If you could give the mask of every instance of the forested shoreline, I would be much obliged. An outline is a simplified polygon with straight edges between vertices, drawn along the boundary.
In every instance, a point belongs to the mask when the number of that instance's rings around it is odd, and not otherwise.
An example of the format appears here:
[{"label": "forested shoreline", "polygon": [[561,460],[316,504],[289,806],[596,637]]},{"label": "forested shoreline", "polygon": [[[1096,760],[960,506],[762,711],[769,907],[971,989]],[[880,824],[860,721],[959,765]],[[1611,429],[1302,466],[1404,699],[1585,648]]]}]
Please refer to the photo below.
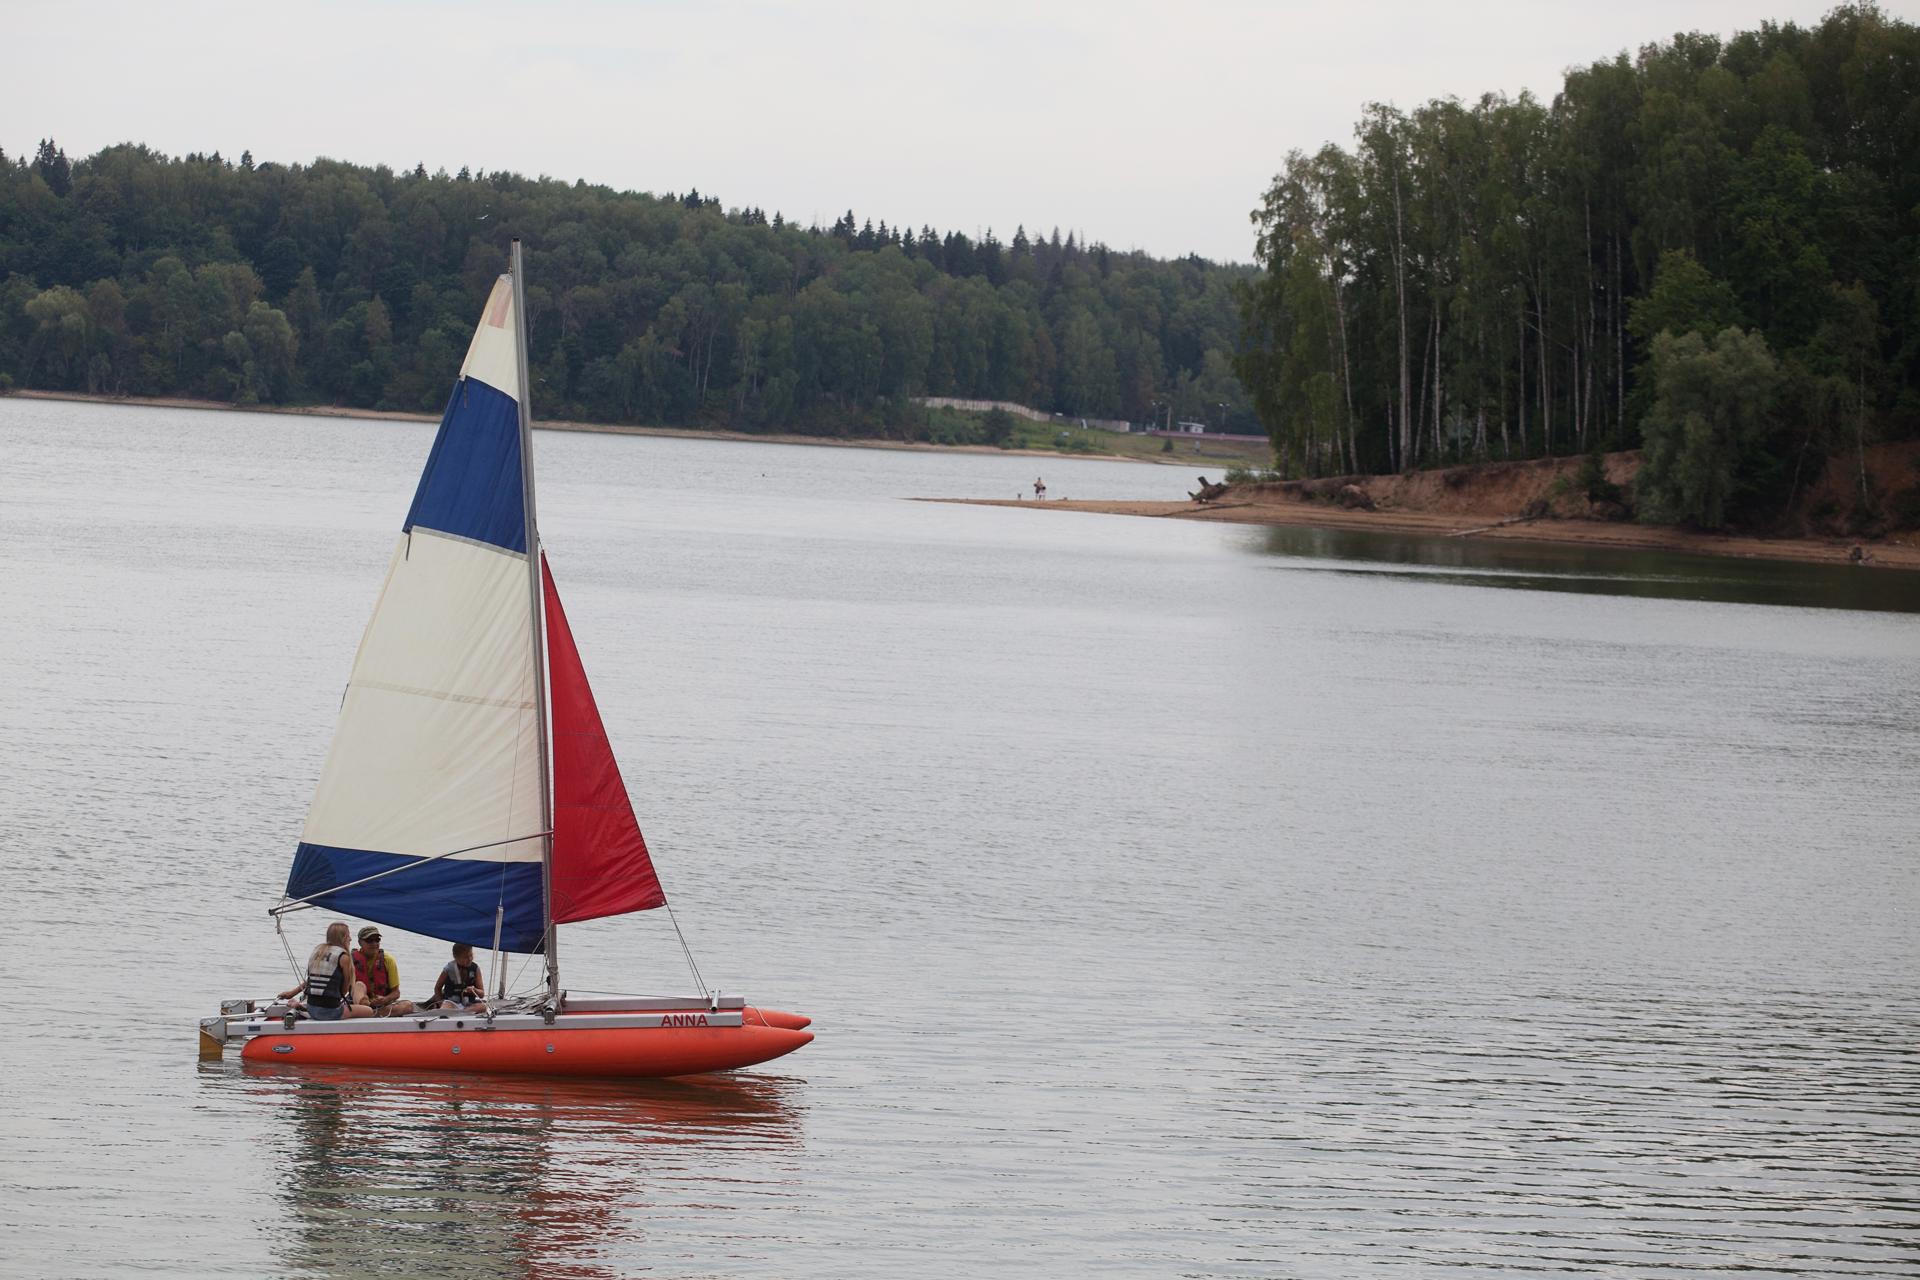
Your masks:
[{"label": "forested shoreline", "polygon": [[286,165],[202,154],[173,158],[130,144],[71,161],[54,140],[42,140],[31,158],[0,157],[0,386],[279,405],[318,404],[437,413],[512,233],[527,242],[531,362],[540,414],[599,422],[924,439],[930,426],[919,395],[1011,400],[1070,415],[1144,420],[1165,415],[1257,432],[1258,424],[1230,366],[1237,323],[1232,285],[1251,269],[1119,251],[1066,234],[994,236],[877,225],[847,212],[829,227],[808,227],[696,193],[656,195],[505,173],[400,172],[333,161]]},{"label": "forested shoreline", "polygon": [[1920,29],[1864,2],[1835,8],[1818,26],[1766,23],[1726,39],[1694,32],[1571,70],[1552,102],[1500,95],[1364,108],[1352,146],[1291,153],[1255,213],[1255,266],[1157,259],[1068,236],[919,231],[844,215],[822,228],[693,192],[659,195],[501,172],[402,172],[329,160],[294,166],[117,146],[76,161],[45,139],[30,158],[0,155],[0,388],[436,412],[511,232],[528,242],[531,357],[539,413],[590,422],[986,443],[990,425],[915,404],[924,395],[1015,401],[1071,416],[1203,422],[1220,431],[1266,430],[1281,474],[1323,477],[1644,447],[1632,504],[1639,519],[1714,527],[1777,523],[1834,454],[1859,453],[1858,523],[1920,507],[1920,481],[1878,492],[1863,459],[1867,444],[1920,434]]},{"label": "forested shoreline", "polygon": [[1641,518],[1713,526],[1776,519],[1829,455],[1920,428],[1920,28],[1863,3],[1836,8],[1816,27],[1768,23],[1725,39],[1694,33],[1570,71],[1552,103],[1491,93],[1471,103],[1441,99],[1407,112],[1374,103],[1363,112],[1352,146],[1292,153],[1255,214],[1261,276],[1242,296],[1243,337],[1236,365],[1272,435],[1282,469],[1293,474],[1398,471],[1455,463],[1645,446],[1647,463],[1636,488]]}]

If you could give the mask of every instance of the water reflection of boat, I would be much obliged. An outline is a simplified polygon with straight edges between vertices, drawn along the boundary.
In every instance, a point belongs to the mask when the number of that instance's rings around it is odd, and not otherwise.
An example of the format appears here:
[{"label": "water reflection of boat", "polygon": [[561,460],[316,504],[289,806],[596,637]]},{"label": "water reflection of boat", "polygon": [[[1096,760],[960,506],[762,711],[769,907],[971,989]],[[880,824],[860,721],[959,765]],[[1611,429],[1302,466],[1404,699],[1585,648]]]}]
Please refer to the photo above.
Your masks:
[{"label": "water reflection of boat", "polygon": [[270,1126],[269,1150],[280,1160],[278,1186],[297,1227],[282,1260],[288,1270],[327,1276],[389,1275],[506,1277],[611,1275],[599,1263],[610,1247],[633,1236],[630,1210],[654,1197],[663,1181],[711,1176],[738,1160],[759,1169],[799,1146],[798,1115],[786,1080],[741,1075],[646,1081],[497,1078],[482,1092],[461,1076],[250,1062],[203,1067],[292,1122]]},{"label": "water reflection of boat", "polygon": [[[285,1004],[234,999],[201,1023],[202,1051],[217,1055],[230,1039],[244,1040],[243,1058],[310,1064],[571,1076],[665,1077],[734,1069],[788,1054],[811,1041],[807,1019],[706,990],[688,950],[699,996],[577,998],[561,987],[557,953],[557,925],[667,907],[539,540],[531,449],[524,273],[515,239],[511,273],[496,280],[469,347],[353,666],[334,737],[276,917],[320,907],[493,952],[501,958],[486,1006],[388,1018],[338,1018],[346,962],[324,951],[309,999],[315,1018],[331,1008],[336,1020],[303,1020]],[[544,983],[538,992],[499,994],[506,953],[544,954]]]},{"label": "water reflection of boat", "polygon": [[408,1073],[348,1066],[301,1066],[273,1061],[241,1060],[238,1072],[264,1099],[280,1098],[285,1091],[320,1085],[378,1106],[433,1106],[444,1103],[472,1114],[510,1113],[517,1108],[536,1107],[552,1113],[617,1121],[639,1141],[672,1141],[677,1134],[774,1122],[783,1127],[792,1125],[791,1082],[774,1077],[722,1074],[642,1081],[505,1076],[489,1081],[484,1092],[458,1078],[435,1072]]}]

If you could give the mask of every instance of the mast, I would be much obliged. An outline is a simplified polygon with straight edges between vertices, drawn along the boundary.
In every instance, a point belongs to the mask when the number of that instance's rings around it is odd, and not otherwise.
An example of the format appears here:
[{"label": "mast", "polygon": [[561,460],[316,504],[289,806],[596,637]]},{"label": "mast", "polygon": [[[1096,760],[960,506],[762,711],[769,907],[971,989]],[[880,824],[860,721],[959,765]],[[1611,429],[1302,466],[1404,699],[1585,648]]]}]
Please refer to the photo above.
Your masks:
[{"label": "mast", "polygon": [[540,551],[536,517],[535,479],[531,448],[530,385],[522,247],[519,236],[511,239],[510,271],[512,284],[518,383],[518,410],[529,591],[529,613],[533,642],[537,749],[540,762],[540,812],[544,946],[549,1000],[558,998],[557,931],[553,919],[552,886],[552,786],[548,728],[548,698]]}]

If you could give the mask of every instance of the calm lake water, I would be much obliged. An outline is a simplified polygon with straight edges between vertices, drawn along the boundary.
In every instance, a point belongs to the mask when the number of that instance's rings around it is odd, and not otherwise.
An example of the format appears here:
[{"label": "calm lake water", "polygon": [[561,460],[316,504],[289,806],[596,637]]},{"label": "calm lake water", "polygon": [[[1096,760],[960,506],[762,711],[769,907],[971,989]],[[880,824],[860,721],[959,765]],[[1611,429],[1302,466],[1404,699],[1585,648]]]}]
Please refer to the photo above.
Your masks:
[{"label": "calm lake water", "polygon": [[[0,991],[0,1276],[843,1276],[1916,1275],[1920,1261],[1920,597],[1901,575],[909,503],[904,496],[1008,496],[1041,473],[1056,497],[1177,498],[1193,468],[541,433],[542,532],[665,883],[711,982],[816,1018],[817,1041],[796,1055],[738,1075],[656,1085],[380,1076],[196,1062],[193,1021],[222,997],[276,991],[291,979],[265,910],[281,889],[354,652],[432,432],[428,426],[0,401],[0,867],[14,976]],[[657,914],[566,928],[560,954],[572,989],[683,991],[690,986],[666,921]],[[389,932],[407,988],[427,986],[442,944]]]}]

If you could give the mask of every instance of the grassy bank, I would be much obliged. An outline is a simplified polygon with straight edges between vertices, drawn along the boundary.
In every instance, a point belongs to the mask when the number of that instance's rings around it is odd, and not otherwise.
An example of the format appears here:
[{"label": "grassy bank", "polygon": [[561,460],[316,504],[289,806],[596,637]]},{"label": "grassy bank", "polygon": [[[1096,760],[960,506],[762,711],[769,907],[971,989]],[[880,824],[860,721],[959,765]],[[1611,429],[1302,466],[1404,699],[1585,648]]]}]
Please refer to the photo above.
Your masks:
[{"label": "grassy bank", "polygon": [[1233,441],[1197,437],[1185,439],[1109,431],[1080,425],[1072,420],[1041,422],[1004,413],[996,423],[992,414],[948,408],[928,408],[924,433],[928,442],[946,444],[988,444],[1009,449],[1184,464],[1195,461],[1217,465],[1257,468],[1271,463],[1271,448],[1263,441]]}]

